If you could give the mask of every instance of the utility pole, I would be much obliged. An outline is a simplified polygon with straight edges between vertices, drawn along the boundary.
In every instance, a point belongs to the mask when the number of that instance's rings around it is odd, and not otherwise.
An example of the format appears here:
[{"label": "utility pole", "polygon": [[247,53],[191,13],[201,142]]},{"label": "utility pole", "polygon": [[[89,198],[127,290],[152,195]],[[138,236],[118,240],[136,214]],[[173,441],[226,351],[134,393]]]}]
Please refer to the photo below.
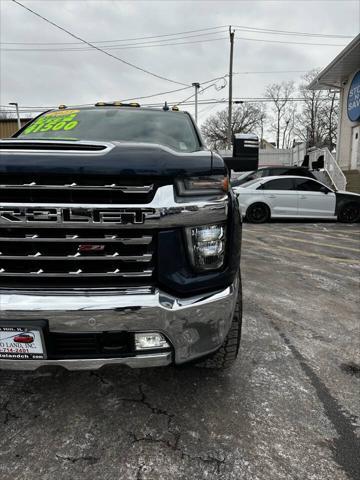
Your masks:
[{"label": "utility pole", "polygon": [[230,55],[229,78],[229,94],[228,117],[228,125],[227,140],[228,148],[231,149],[232,131],[231,132],[232,118],[232,88],[233,66],[233,56],[234,38],[235,32],[229,25],[230,45]]},{"label": "utility pole", "polygon": [[20,131],[21,125],[19,110],[18,103],[16,102],[10,102],[9,105],[14,105],[16,108],[17,120],[18,128]]},{"label": "utility pole", "polygon": [[195,87],[195,121],[197,125],[198,117],[198,91],[200,87],[200,83],[196,82],[195,82],[191,84]]}]

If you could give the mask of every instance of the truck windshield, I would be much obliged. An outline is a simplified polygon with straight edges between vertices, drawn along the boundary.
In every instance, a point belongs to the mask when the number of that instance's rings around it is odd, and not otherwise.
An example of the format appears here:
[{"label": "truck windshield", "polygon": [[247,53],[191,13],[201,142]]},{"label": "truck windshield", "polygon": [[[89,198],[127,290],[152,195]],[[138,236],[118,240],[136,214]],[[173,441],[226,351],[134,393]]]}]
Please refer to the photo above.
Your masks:
[{"label": "truck windshield", "polygon": [[168,111],[162,111],[139,109],[135,107],[127,108],[101,107],[88,109],[67,109],[48,112],[35,120],[18,136],[19,138],[57,140],[84,140],[107,141],[142,142],[164,145],[178,151],[185,152],[192,152],[201,149],[200,141],[190,118],[187,114]]}]

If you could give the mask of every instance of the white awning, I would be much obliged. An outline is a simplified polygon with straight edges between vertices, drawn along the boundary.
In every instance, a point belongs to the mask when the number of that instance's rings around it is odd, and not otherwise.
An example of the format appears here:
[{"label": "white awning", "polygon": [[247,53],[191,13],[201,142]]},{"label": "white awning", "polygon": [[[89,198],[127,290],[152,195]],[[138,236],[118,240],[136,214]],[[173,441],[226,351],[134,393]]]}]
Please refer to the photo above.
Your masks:
[{"label": "white awning", "polygon": [[310,84],[308,88],[312,90],[328,90],[332,88],[342,88],[344,82],[346,82],[350,75],[360,69],[360,34],[354,38],[350,44],[346,46],[334,60],[323,70],[317,76]]}]

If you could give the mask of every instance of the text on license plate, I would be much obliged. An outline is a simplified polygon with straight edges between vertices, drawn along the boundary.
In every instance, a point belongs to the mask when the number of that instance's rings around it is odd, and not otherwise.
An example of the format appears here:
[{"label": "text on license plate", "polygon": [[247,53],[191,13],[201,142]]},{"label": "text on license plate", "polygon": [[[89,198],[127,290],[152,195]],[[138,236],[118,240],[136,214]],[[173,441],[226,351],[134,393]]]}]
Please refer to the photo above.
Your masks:
[{"label": "text on license plate", "polygon": [[42,337],[42,331],[38,329],[30,329],[15,327],[0,327],[0,359],[11,359],[28,360],[43,359],[45,358],[45,354]]}]

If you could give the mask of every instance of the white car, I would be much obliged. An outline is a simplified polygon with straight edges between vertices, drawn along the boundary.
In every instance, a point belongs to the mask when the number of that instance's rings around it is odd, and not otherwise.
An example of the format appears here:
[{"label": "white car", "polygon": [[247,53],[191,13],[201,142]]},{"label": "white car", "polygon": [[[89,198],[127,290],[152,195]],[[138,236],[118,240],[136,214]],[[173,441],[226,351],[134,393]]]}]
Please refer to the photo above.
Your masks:
[{"label": "white car", "polygon": [[262,223],[274,218],[290,218],[333,219],[348,223],[358,222],[360,218],[360,195],[355,193],[335,191],[319,181],[310,178],[297,176],[272,176],[255,179],[233,189],[237,196],[242,216],[252,223]]}]

